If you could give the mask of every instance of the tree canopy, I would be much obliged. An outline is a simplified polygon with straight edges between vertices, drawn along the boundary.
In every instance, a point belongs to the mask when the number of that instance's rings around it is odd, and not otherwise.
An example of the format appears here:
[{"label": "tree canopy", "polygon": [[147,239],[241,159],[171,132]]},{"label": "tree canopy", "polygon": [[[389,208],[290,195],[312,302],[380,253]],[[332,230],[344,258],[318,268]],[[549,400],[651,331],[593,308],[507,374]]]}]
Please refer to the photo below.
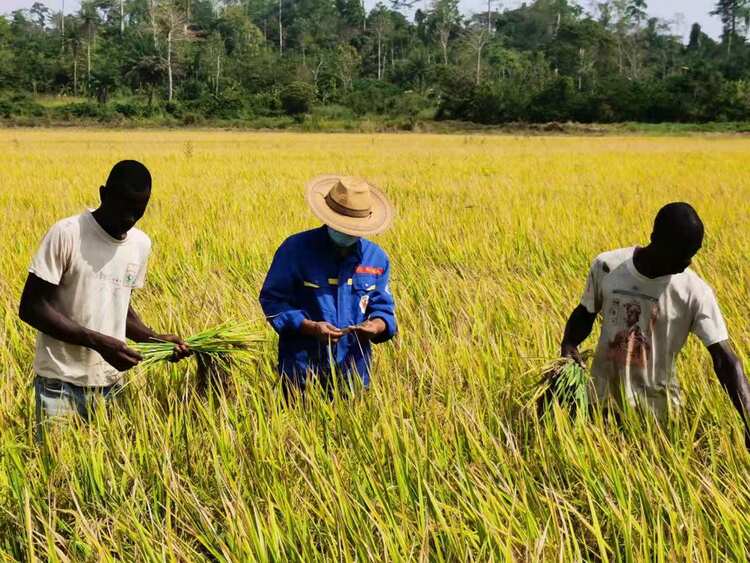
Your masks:
[{"label": "tree canopy", "polygon": [[288,114],[298,116],[319,107],[351,116],[370,114],[464,120],[481,123],[573,121],[590,122],[696,122],[750,120],[750,0],[718,0],[712,14],[723,22],[723,37],[714,41],[694,23],[687,43],[675,34],[670,23],[649,16],[647,0],[601,0],[586,8],[572,0],[531,0],[514,9],[496,10],[490,0],[484,13],[461,14],[457,0],[432,0],[431,4],[394,0],[366,10],[362,0],[83,0],[77,13],[63,15],[42,2],[0,17],[0,116],[43,113],[38,98],[58,97],[65,102],[60,111],[75,115],[136,117],[167,113],[187,120],[231,119]]}]

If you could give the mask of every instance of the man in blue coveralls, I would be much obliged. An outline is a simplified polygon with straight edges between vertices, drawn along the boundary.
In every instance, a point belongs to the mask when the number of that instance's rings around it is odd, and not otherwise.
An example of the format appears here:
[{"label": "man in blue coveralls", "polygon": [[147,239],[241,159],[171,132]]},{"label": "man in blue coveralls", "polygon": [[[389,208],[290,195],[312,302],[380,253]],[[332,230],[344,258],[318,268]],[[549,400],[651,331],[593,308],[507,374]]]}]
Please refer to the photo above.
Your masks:
[{"label": "man in blue coveralls", "polygon": [[371,345],[387,341],[397,333],[393,299],[388,285],[390,269],[388,256],[381,248],[363,237],[382,233],[392,224],[394,209],[380,190],[360,178],[327,175],[313,179],[306,187],[307,202],[315,215],[325,224],[321,227],[291,236],[277,250],[260,294],[260,303],[268,320],[279,335],[279,369],[286,391],[295,388],[302,392],[316,378],[330,394],[335,387],[351,388],[357,377],[366,388],[370,380]]}]

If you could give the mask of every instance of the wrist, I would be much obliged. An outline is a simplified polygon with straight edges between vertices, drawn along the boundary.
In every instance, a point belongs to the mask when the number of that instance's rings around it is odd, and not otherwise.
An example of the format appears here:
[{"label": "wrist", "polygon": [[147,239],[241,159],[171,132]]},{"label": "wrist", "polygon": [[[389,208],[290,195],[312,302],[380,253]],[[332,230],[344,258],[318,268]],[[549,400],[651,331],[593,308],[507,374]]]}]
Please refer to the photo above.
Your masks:
[{"label": "wrist", "polygon": [[83,346],[92,350],[97,351],[101,348],[105,338],[105,335],[95,331],[88,329],[84,329]]},{"label": "wrist", "polygon": [[158,341],[162,340],[161,336],[153,330],[149,328],[144,326],[141,331],[135,332],[134,330],[134,334],[127,334],[128,338],[138,343],[142,343]]},{"label": "wrist", "polygon": [[368,320],[376,327],[378,335],[379,334],[381,334],[387,330],[387,325],[385,321],[381,318],[379,317],[374,317]]},{"label": "wrist", "polygon": [[149,330],[145,335],[144,341],[148,342],[163,341],[167,340],[166,336],[171,336],[167,334],[159,334],[154,331],[149,329]]},{"label": "wrist", "polygon": [[567,341],[563,341],[560,345],[561,352],[564,354],[567,352],[577,349],[577,345],[571,342]]},{"label": "wrist", "polygon": [[317,323],[308,319],[303,319],[299,326],[298,332],[302,335],[307,336],[313,335],[316,331]]}]

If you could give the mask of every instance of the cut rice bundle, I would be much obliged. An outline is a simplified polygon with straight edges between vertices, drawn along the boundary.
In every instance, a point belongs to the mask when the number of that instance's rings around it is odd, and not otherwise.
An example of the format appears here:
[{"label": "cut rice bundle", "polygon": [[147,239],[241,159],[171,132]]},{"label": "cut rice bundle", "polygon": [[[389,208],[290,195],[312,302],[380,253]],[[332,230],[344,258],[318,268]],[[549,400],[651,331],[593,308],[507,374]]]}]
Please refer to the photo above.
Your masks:
[{"label": "cut rice bundle", "polygon": [[[202,362],[210,359],[210,364],[229,367],[232,355],[247,355],[253,353],[253,345],[266,340],[262,333],[249,322],[238,323],[229,321],[203,331],[184,340],[193,352]],[[146,367],[163,362],[169,361],[173,356],[175,345],[170,342],[161,341],[135,344],[134,348],[144,357],[141,365]]]},{"label": "cut rice bundle", "polygon": [[571,358],[561,358],[549,364],[544,368],[541,379],[536,389],[532,400],[536,403],[537,412],[540,417],[545,415],[552,409],[552,405],[556,402],[561,408],[568,410],[571,416],[575,417],[579,415],[585,416],[589,410],[589,399],[588,388],[590,380],[590,376],[586,368],[577,361]]}]

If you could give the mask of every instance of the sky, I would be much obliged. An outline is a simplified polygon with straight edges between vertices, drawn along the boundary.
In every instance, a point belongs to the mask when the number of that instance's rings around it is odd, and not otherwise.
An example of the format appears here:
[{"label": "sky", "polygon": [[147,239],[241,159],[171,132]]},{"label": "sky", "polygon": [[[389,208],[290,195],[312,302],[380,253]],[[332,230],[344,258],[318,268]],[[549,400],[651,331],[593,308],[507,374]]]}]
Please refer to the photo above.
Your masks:
[{"label": "sky", "polygon": [[[705,32],[716,38],[721,34],[721,25],[717,17],[708,15],[717,0],[648,0],[649,14],[671,21],[676,21],[675,31],[686,37],[693,22],[697,22],[701,24]],[[7,13],[19,8],[29,8],[36,0],[0,0],[0,13]],[[79,0],[40,0],[53,9],[59,10],[64,2],[66,13],[76,10],[79,5]],[[486,10],[486,0],[460,0],[462,10],[468,13]],[[494,10],[499,5],[505,8],[517,6],[523,0],[493,0]],[[374,4],[376,0],[368,0],[368,4]],[[586,5],[585,0],[581,5]]]}]

